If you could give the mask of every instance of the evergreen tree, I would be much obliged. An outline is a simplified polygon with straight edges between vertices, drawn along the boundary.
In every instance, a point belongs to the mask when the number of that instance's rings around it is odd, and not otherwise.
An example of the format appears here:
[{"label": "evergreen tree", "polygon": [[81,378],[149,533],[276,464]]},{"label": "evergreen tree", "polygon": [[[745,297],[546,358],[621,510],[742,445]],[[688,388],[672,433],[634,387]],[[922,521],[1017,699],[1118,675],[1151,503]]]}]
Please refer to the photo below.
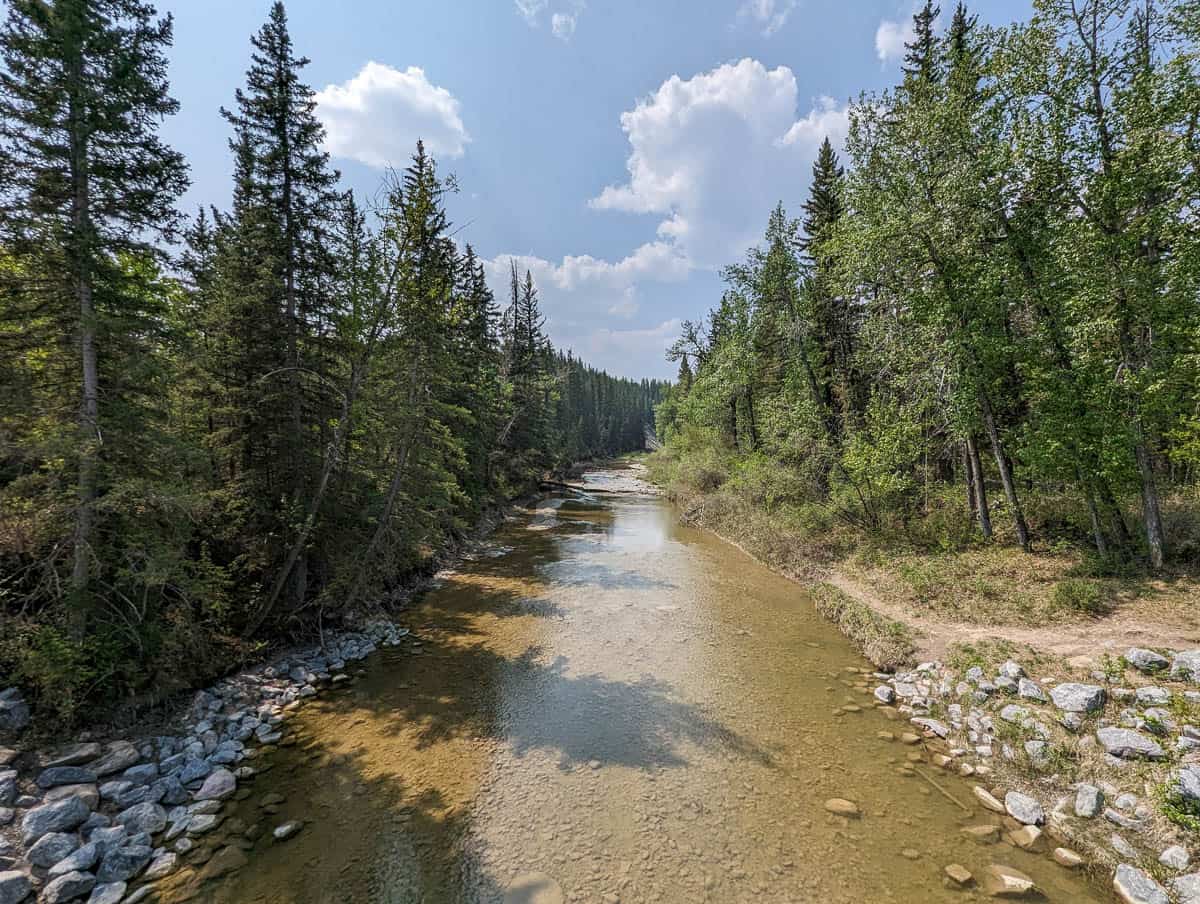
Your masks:
[{"label": "evergreen tree", "polygon": [[[70,407],[78,411],[76,434],[65,454],[76,470],[74,517],[69,585],[81,614],[75,620],[76,631],[85,629],[94,591],[93,576],[107,557],[100,549],[98,500],[124,477],[117,459],[121,445],[137,439],[144,401],[120,377],[122,364],[147,339],[146,279],[163,255],[153,240],[172,237],[178,218],[173,205],[186,186],[186,164],[155,134],[158,122],[179,108],[168,92],[166,50],[172,39],[171,18],[156,19],[153,7],[137,0],[12,0],[0,39],[4,68],[0,75],[0,168],[6,180],[0,191],[0,229],[23,278],[19,291],[38,298],[30,303],[47,316],[58,353],[70,345],[76,374]],[[136,257],[147,266],[125,266]]]},{"label": "evergreen tree", "polygon": [[907,84],[917,86],[929,86],[937,83],[942,77],[942,64],[939,58],[939,47],[935,32],[936,23],[940,13],[940,7],[931,0],[925,0],[924,4],[913,16],[913,40],[905,44],[906,50],[903,68]]}]

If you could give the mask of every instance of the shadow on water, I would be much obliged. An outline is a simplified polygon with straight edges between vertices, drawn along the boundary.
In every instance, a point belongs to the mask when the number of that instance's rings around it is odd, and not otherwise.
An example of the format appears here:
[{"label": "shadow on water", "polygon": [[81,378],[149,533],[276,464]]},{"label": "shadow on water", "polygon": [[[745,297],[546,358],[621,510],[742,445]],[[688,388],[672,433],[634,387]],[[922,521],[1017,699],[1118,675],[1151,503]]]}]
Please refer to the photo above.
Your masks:
[{"label": "shadow on water", "polygon": [[[365,663],[354,682],[321,695],[294,717],[284,745],[249,762],[263,771],[246,785],[251,796],[228,806],[225,822],[182,859],[194,865],[171,878],[159,900],[176,901],[340,904],[344,902],[492,902],[504,895],[471,848],[472,805],[484,787],[495,752],[503,748],[516,757],[549,756],[563,773],[612,765],[646,771],[686,767],[686,747],[708,749],[773,768],[771,756],[654,677],[622,682],[596,674],[573,674],[567,656],[548,660],[540,640],[568,615],[549,597],[563,538],[598,529],[575,521],[553,536],[510,525],[500,538],[513,545],[511,553],[473,560],[462,572],[451,573],[407,614],[412,633],[399,648],[382,650]],[[636,582],[635,573],[584,565],[584,577],[572,583],[657,589],[659,581]],[[216,881],[202,881],[220,864],[237,859],[228,849],[246,850],[250,865]],[[303,820],[305,829],[284,844],[272,841],[271,829],[289,820]],[[283,800],[262,806],[268,793]]]}]

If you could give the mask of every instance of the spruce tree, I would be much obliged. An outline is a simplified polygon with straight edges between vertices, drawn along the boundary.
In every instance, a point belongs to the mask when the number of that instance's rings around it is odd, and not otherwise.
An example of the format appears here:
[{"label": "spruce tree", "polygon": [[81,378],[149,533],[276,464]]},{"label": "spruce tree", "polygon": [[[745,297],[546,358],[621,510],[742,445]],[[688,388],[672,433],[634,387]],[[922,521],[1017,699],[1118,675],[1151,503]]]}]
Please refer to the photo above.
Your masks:
[{"label": "spruce tree", "polygon": [[[234,218],[226,237],[239,272],[228,288],[241,325],[238,384],[241,396],[234,404],[239,442],[252,454],[261,442],[263,455],[246,458],[245,466],[258,472],[251,483],[267,492],[254,503],[270,507],[263,537],[273,537],[272,548],[263,550],[262,563],[270,572],[300,524],[320,468],[320,456],[312,454],[327,442],[328,424],[336,417],[337,401],[328,388],[335,365],[327,337],[333,312],[328,292],[334,265],[329,254],[332,213],[339,207],[334,188],[338,177],[321,146],[325,132],[316,114],[314,92],[300,77],[309,60],[295,54],[282,1],[273,3],[266,23],[252,39],[253,50],[245,88],[236,91],[236,110],[221,110],[236,132],[232,145],[238,160]],[[287,595],[294,608],[307,595],[307,556],[290,569],[293,579]],[[254,354],[260,340],[262,355]]]},{"label": "spruce tree", "polygon": [[[156,18],[154,7],[136,0],[11,0],[0,40],[0,161],[5,183],[0,190],[0,222],[5,242],[29,276],[39,276],[20,289],[39,296],[75,357],[77,433],[70,456],[74,461],[76,496],[69,586],[82,612],[89,608],[93,574],[103,557],[96,545],[97,501],[116,479],[113,447],[137,436],[137,424],[120,418],[134,397],[114,384],[115,370],[146,336],[135,331],[146,314],[136,277],[149,271],[122,270],[121,259],[162,260],[156,239],[172,237],[178,220],[173,204],[187,185],[186,165],[155,133],[159,122],[179,108],[168,92],[166,49],[172,42],[171,18]],[[86,616],[75,618],[76,630],[86,627]]]},{"label": "spruce tree", "polygon": [[906,51],[903,68],[906,84],[921,86],[928,86],[938,82],[942,74],[938,43],[934,30],[941,8],[931,0],[925,0],[923,7],[913,15],[914,36],[913,41],[905,43]]}]

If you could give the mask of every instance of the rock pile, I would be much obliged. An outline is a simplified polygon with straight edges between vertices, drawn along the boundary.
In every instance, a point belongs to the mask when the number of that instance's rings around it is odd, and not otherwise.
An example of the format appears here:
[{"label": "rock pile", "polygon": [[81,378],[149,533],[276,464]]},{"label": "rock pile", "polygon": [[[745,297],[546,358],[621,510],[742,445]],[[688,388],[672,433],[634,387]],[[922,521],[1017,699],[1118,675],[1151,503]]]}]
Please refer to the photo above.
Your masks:
[{"label": "rock pile", "polygon": [[[408,632],[387,621],[378,621],[334,639],[325,649],[307,648],[225,680],[193,697],[177,734],[99,744],[83,743],[36,758],[36,768],[17,770],[17,752],[0,749],[0,831],[16,829],[16,841],[0,840],[0,904],[20,904],[34,898],[47,904],[84,900],[92,904],[134,904],[151,896],[154,884],[181,868],[190,853],[202,879],[232,871],[246,862],[239,846],[233,843],[198,858],[200,840],[226,822],[225,801],[251,793],[240,785],[255,777],[254,759],[285,736],[287,718],[308,698],[347,679],[346,663],[365,658],[379,646],[397,645]],[[29,713],[18,693],[0,693],[0,724],[14,730],[28,723]],[[293,820],[272,828],[273,839],[282,842],[300,832],[303,824]],[[227,835],[249,836],[253,830],[239,826]],[[276,808],[269,804],[262,809],[268,815]]]}]

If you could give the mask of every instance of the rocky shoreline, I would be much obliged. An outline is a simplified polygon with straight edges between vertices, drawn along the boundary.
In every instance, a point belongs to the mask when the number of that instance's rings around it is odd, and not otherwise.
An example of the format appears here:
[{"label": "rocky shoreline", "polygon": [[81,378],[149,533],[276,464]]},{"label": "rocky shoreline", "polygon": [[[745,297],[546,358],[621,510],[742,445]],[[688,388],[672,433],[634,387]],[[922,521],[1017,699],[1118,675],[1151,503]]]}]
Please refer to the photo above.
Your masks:
[{"label": "rocky shoreline", "polygon": [[[288,721],[309,698],[353,679],[352,666],[382,646],[400,645],[408,631],[387,620],[376,620],[337,636],[323,647],[299,648],[196,693],[172,732],[138,739],[79,743],[55,750],[26,753],[0,746],[0,904],[87,902],[91,904],[131,904],[155,901],[161,884],[185,867],[195,868],[196,886],[245,865],[245,853],[267,832],[279,844],[303,830],[301,822],[272,822],[278,801],[259,801],[260,821],[248,826],[230,817],[235,802],[250,796],[258,758],[287,741]],[[0,695],[0,728],[19,731],[29,720],[29,709],[14,690]]]},{"label": "rocky shoreline", "polygon": [[[898,674],[868,673],[855,685],[892,719],[908,719],[913,731],[880,733],[881,738],[913,748],[898,768],[902,774],[915,775],[914,764],[924,763],[974,781],[975,803],[993,815],[992,820],[963,830],[981,844],[1007,843],[1033,853],[1044,853],[1065,869],[1108,870],[1116,897],[1127,904],[1200,904],[1200,871],[1193,858],[1200,806],[1200,649],[1172,654],[1136,648],[1087,675],[1052,674],[1036,678],[1011,659],[992,669],[977,664],[959,672],[939,662],[928,662]],[[977,878],[958,864],[946,865],[947,883],[978,886],[998,898],[1037,897],[1033,879],[996,862]]]}]

